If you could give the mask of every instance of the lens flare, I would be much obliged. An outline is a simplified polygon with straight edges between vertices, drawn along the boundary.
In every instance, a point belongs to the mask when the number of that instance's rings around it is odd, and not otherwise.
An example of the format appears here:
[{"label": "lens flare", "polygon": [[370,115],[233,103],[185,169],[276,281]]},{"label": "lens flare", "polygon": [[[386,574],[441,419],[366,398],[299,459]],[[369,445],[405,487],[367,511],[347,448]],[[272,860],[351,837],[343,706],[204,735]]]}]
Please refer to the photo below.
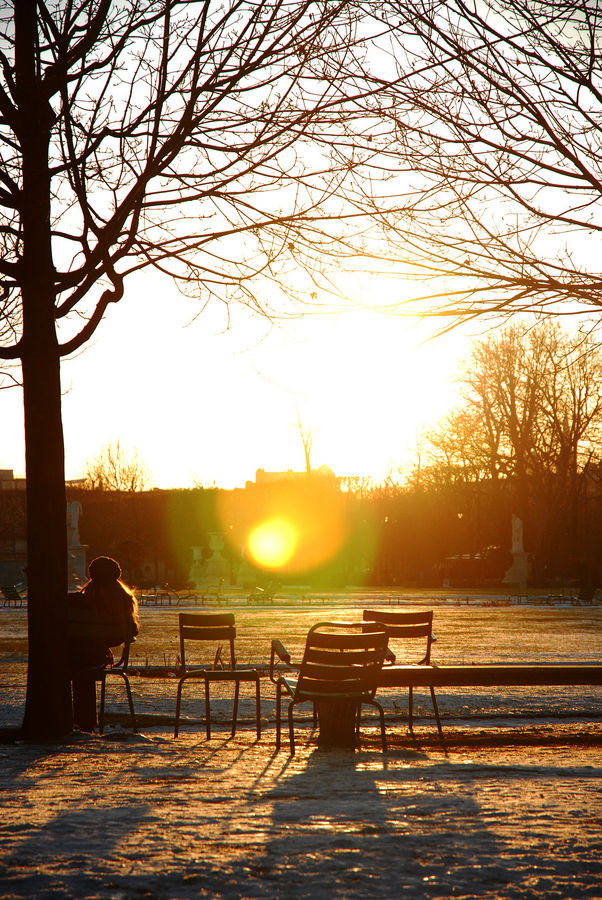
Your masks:
[{"label": "lens flare", "polygon": [[294,555],[297,545],[297,534],[291,523],[284,519],[272,519],[261,524],[254,529],[249,536],[248,543],[248,550],[255,563],[264,568],[275,569],[286,565]]}]

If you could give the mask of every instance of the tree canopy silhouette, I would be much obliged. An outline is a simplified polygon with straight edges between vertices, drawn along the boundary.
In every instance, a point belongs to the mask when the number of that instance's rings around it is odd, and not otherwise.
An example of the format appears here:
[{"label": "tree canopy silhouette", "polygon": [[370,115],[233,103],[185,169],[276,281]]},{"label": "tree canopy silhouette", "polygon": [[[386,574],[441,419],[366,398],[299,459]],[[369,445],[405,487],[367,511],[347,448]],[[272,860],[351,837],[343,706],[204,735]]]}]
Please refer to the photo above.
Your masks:
[{"label": "tree canopy silhouette", "polygon": [[585,0],[485,0],[481,3],[387,0],[370,5],[387,36],[381,45],[389,51],[389,67],[371,65],[372,84],[378,88],[382,120],[389,125],[387,138],[381,135],[381,146],[388,159],[398,214],[387,214],[387,197],[382,198],[380,215],[397,250],[397,268],[427,281],[425,312],[457,319],[531,311],[564,314],[597,311],[602,305],[602,281],[596,260],[602,222],[602,6]]},{"label": "tree canopy silhouette", "polygon": [[602,430],[602,353],[592,335],[568,334],[555,321],[543,320],[534,326],[522,319],[490,333],[476,343],[461,377],[461,399],[458,408],[445,417],[439,426],[426,435],[420,466],[413,474],[413,483],[424,488],[441,486],[505,487],[514,512],[523,518],[528,549],[549,563],[563,555],[589,556],[592,542],[588,524],[588,507],[599,494],[599,449]]},{"label": "tree canopy silhouette", "polygon": [[29,660],[24,732],[29,737],[56,736],[71,730],[66,631],[67,559],[60,361],[88,341],[111,305],[123,299],[126,279],[149,266],[176,279],[204,303],[213,298],[246,303],[261,313],[270,313],[269,288],[291,266],[306,289],[318,272],[322,253],[345,252],[345,215],[352,224],[366,212],[361,191],[352,188],[354,174],[370,161],[369,130],[355,94],[343,92],[339,76],[350,55],[362,55],[356,3],[279,0],[228,0],[224,4],[191,0],[79,0],[17,0],[0,11],[0,359],[21,362],[25,418],[27,487]]}]

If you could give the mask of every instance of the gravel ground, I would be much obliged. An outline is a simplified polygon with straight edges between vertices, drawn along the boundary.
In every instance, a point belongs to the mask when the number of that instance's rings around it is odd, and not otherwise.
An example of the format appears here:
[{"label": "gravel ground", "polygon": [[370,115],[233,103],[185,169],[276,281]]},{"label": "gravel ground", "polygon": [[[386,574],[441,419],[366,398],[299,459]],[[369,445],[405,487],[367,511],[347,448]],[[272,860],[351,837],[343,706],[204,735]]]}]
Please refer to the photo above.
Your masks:
[{"label": "gravel ground", "polygon": [[0,787],[2,814],[0,829],[0,889],[2,898],[121,898],[272,897],[301,898],[410,897],[573,898],[602,896],[600,852],[600,728],[584,722],[524,724],[511,730],[456,724],[448,730],[447,754],[426,728],[423,741],[413,742],[404,727],[389,727],[390,751],[380,752],[376,730],[368,729],[358,751],[319,751],[306,734],[299,737],[297,754],[276,753],[272,728],[256,743],[252,727],[243,727],[233,739],[222,729],[208,742],[193,729],[174,741],[170,731],[155,727],[135,736],[117,727],[103,737],[76,735],[58,745],[0,745]]},{"label": "gravel ground", "polygon": [[[600,774],[602,741],[600,691],[520,694],[441,696],[447,750],[438,741],[427,698],[413,740],[399,712],[405,700],[395,693],[387,697],[389,752],[381,753],[377,730],[367,721],[358,751],[319,750],[308,723],[298,730],[297,753],[276,752],[272,690],[262,678],[263,737],[256,742],[251,700],[246,698],[237,737],[229,736],[230,697],[217,691],[212,739],[206,742],[203,729],[190,721],[175,741],[170,723],[175,703],[175,682],[137,679],[133,685],[142,731],[135,735],[127,728],[122,684],[115,678],[108,699],[109,723],[104,736],[73,734],[61,742],[44,744],[0,743],[0,898],[158,898],[369,898],[373,897],[602,898]],[[25,663],[18,645],[23,624],[13,615],[5,635],[12,657],[0,658],[0,728],[19,725],[24,699]],[[591,649],[597,622],[587,620],[583,634],[573,627],[570,638]],[[184,714],[199,715],[198,699],[190,696]],[[149,634],[158,615],[145,616]]]}]

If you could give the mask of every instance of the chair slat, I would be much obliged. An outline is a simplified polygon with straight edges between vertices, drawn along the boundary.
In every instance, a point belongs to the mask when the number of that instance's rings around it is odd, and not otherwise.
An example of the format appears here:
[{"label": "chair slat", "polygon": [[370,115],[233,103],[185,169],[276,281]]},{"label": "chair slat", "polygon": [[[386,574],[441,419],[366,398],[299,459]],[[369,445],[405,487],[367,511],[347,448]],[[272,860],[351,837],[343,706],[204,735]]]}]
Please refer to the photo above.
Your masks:
[{"label": "chair slat", "polygon": [[[319,678],[338,679],[343,680],[351,678],[361,678],[363,673],[370,669],[369,665],[358,666],[350,665],[339,665],[335,666],[321,665],[305,665],[300,678]],[[373,666],[378,670],[378,665],[374,661]]]},{"label": "chair slat", "polygon": [[368,684],[365,673],[360,677],[352,678],[343,680],[328,678],[315,678],[307,679],[303,678],[299,680],[298,689],[298,693],[307,695],[328,693],[344,696],[350,693],[367,693],[372,685]]},{"label": "chair slat", "polygon": [[329,647],[335,649],[360,649],[377,645],[381,641],[377,632],[361,632],[354,634],[335,634],[315,632],[308,639],[307,646],[318,647]]},{"label": "chair slat", "polygon": [[397,625],[433,623],[433,610],[413,612],[400,611],[396,612],[367,610],[363,610],[363,617],[364,621],[371,621],[385,623],[387,627]]},{"label": "chair slat", "polygon": [[377,675],[382,666],[387,645],[388,636],[386,627],[380,623],[375,623],[374,630],[364,632],[362,623],[319,623],[308,632],[305,651],[298,676],[296,694],[305,696],[317,693],[345,697],[349,693],[373,696],[376,688]]},{"label": "chair slat", "polygon": [[[236,634],[234,614],[228,613],[215,614],[207,613],[180,613],[178,617],[179,623],[180,649],[180,658],[182,667],[185,673],[191,664],[190,658],[191,644],[218,644],[222,641],[229,643],[229,662],[225,663],[221,659],[221,650],[219,646],[213,662],[213,668],[218,667],[218,656],[220,660],[220,664],[232,669],[236,668],[234,649],[234,641]],[[193,664],[194,668],[198,668],[199,663],[197,659]]]},{"label": "chair slat", "polygon": [[415,638],[428,637],[432,631],[432,624],[408,625],[395,625],[387,623],[387,628],[389,633],[389,637],[413,639]]},{"label": "chair slat", "polygon": [[214,613],[179,613],[179,620],[180,626],[198,626],[202,623],[203,626],[223,626],[225,625],[234,626],[235,622],[235,618],[234,614],[230,613],[212,614]]},{"label": "chair slat", "polygon": [[209,627],[201,626],[197,627],[189,626],[183,626],[181,632],[182,636],[187,640],[208,641],[213,641],[222,639],[227,640],[236,636],[236,629],[230,626],[218,627]]},{"label": "chair slat", "polygon": [[322,648],[308,647],[304,659],[304,663],[322,663],[328,665],[346,665],[351,664],[360,665],[379,659],[380,648],[374,648],[343,650],[337,648],[333,650]]}]

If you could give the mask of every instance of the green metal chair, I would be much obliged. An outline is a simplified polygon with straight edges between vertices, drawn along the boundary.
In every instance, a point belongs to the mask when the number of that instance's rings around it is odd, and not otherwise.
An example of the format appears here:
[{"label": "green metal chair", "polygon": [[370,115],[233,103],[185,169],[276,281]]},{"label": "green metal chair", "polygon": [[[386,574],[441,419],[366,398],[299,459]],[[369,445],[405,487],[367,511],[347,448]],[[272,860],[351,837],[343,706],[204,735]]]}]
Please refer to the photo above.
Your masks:
[{"label": "green metal chair", "polygon": [[288,694],[291,698],[288,707],[289,740],[291,753],[295,752],[294,741],[293,710],[296,705],[305,702],[311,702],[320,710],[321,704],[350,703],[355,707],[355,720],[359,731],[359,717],[363,703],[378,709],[381,731],[382,748],[386,751],[386,739],[383,707],[374,698],[387,647],[388,634],[385,625],[376,622],[370,629],[363,623],[342,623],[322,622],[313,626],[308,633],[303,658],[297,674],[281,674],[276,681],[276,746],[279,750],[281,739],[281,716],[282,694]]},{"label": "green metal chair", "polygon": [[[232,737],[236,732],[240,685],[243,681],[255,683],[257,739],[261,738],[260,699],[260,687],[259,674],[255,669],[249,668],[242,669],[237,667],[234,644],[236,632],[234,615],[229,613],[216,614],[210,613],[180,613],[179,618],[179,626],[181,674],[178,681],[175,718],[174,737],[178,736],[180,725],[181,698],[183,685],[189,680],[195,679],[204,681],[205,693],[205,722],[207,739],[211,738],[210,684],[214,682],[232,682],[234,686],[234,702],[232,722]],[[210,645],[213,649],[213,661],[199,663],[190,663],[190,654],[186,647],[195,644]],[[224,642],[228,647],[228,654],[224,660],[223,651]]]},{"label": "green metal chair", "polygon": [[[397,611],[392,612],[387,611],[363,610],[363,618],[365,622],[380,622],[387,627],[390,639],[404,641],[404,652],[407,646],[405,642],[421,641],[421,657],[415,665],[431,665],[431,650],[432,644],[436,639],[432,632],[433,610],[413,612]],[[435,715],[439,736],[443,741],[443,735],[437,703],[434,689],[431,685],[430,689],[431,699]],[[409,690],[408,707],[409,729],[413,733],[413,689],[410,685]],[[384,666],[394,665],[396,661],[396,655],[389,645]]]}]

